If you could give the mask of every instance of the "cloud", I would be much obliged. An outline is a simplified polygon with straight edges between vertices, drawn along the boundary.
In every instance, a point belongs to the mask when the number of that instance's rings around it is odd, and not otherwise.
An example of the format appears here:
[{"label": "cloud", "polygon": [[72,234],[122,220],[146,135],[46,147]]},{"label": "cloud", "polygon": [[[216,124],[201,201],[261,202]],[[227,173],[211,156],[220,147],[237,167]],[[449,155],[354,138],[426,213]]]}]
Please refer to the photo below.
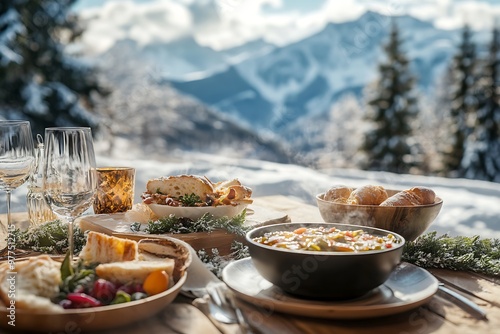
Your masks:
[{"label": "cloud", "polygon": [[147,1],[131,0],[107,0],[103,6],[80,9],[81,14],[88,22],[88,28],[83,37],[84,44],[94,52],[103,52],[113,45],[119,39],[130,38],[144,44],[156,41],[167,42],[190,34],[201,44],[217,49],[222,49],[243,44],[254,39],[261,38],[277,45],[282,45],[299,40],[322,29],[329,22],[341,22],[355,19],[368,10],[376,11],[385,15],[396,15],[407,14],[434,22],[438,27],[449,29],[461,27],[467,21],[474,29],[484,29],[492,26],[495,16],[500,17],[500,4],[490,2],[466,0],[389,0],[327,0],[315,2],[317,7],[311,7],[306,11],[299,11],[296,6],[287,6],[287,0],[151,0]]},{"label": "cloud", "polygon": [[188,8],[183,4],[172,1],[153,1],[139,4],[130,0],[126,1],[121,1],[115,0],[106,2],[104,6],[100,8],[90,8],[81,12],[83,19],[87,21],[88,25],[87,29],[83,37],[83,43],[89,47],[91,51],[99,53],[106,50],[113,45],[116,40],[128,38],[135,40],[141,44],[147,44],[154,41],[162,41],[167,42],[191,33],[192,24],[192,15]]}]

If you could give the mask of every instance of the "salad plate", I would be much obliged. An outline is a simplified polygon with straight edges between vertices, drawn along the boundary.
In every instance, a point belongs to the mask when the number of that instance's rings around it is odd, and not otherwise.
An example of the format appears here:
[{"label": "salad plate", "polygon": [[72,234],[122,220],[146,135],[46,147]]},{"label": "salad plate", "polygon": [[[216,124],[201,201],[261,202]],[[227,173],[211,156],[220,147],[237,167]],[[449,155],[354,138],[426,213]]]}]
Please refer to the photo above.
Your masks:
[{"label": "salad plate", "polygon": [[370,318],[391,315],[411,310],[428,302],[438,290],[438,280],[429,273],[423,269],[408,263],[400,263],[394,270],[387,281],[362,297],[348,300],[314,300],[301,298],[285,293],[279,288],[263,278],[258,272],[254,266],[251,258],[245,258],[233,262],[227,265],[222,272],[222,278],[238,298],[263,308],[268,312],[278,312],[302,316],[332,319],[355,319]]},{"label": "salad plate", "polygon": [[46,311],[33,311],[17,309],[14,311],[15,326],[9,325],[10,317],[10,310],[0,302],[0,327],[9,330],[20,333],[31,332],[59,333],[88,331],[91,332],[95,331],[121,327],[132,323],[152,317],[162,310],[176,298],[187,277],[186,272],[173,286],[164,292],[135,301],[119,304],[96,307],[73,309],[64,309],[57,313]]}]

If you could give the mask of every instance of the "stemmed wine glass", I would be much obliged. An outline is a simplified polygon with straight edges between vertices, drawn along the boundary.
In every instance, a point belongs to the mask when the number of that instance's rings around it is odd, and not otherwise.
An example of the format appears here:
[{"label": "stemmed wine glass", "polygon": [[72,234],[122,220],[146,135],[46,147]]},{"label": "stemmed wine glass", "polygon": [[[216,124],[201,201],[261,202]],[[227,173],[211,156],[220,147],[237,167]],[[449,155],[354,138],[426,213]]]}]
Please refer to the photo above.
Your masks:
[{"label": "stemmed wine glass", "polygon": [[11,192],[26,182],[34,166],[35,161],[33,139],[29,121],[5,120],[7,121],[0,121],[0,188],[6,192],[7,198],[7,227],[1,224],[3,232],[7,232],[12,228],[11,223]]},{"label": "stemmed wine glass", "polygon": [[54,127],[45,129],[45,155],[43,173],[43,188],[45,197],[51,208],[58,216],[64,217],[68,224],[68,235],[70,260],[72,260],[74,251],[73,228],[74,220],[89,208],[93,204],[96,188],[96,166],[91,129],[83,127]]}]

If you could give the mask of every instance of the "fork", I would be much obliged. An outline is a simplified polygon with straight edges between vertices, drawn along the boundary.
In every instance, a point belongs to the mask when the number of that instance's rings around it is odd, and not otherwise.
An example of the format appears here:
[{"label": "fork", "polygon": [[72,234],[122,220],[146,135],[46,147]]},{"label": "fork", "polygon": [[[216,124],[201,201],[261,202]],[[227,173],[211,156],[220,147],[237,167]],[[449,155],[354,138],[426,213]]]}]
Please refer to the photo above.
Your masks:
[{"label": "fork", "polygon": [[235,309],[234,309],[230,300],[227,293],[227,287],[222,283],[209,283],[206,288],[209,298],[209,308],[211,313],[215,319],[223,323],[230,324],[238,323],[238,320]]},{"label": "fork", "polygon": [[[209,303],[210,311],[214,318],[220,322],[227,323],[238,324],[243,333],[251,333],[249,326],[241,311],[236,304],[226,284],[211,272],[199,258],[196,252],[191,246],[187,244],[192,256],[192,261],[188,269],[187,279],[182,288],[181,293],[186,296],[192,298],[205,298],[208,294],[209,298]],[[221,317],[225,314],[225,318]],[[221,319],[216,319],[217,316]]]}]

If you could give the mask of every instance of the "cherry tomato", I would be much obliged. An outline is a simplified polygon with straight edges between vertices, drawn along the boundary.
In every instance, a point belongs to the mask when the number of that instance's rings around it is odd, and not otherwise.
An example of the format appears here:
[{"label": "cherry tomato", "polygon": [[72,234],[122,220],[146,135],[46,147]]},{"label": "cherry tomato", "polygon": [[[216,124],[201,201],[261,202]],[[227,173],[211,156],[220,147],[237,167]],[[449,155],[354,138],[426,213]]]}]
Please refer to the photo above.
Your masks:
[{"label": "cherry tomato", "polygon": [[162,292],[168,290],[169,280],[169,275],[163,270],[158,270],[150,273],[146,278],[143,284],[144,293],[145,291],[149,295],[154,295]]}]

